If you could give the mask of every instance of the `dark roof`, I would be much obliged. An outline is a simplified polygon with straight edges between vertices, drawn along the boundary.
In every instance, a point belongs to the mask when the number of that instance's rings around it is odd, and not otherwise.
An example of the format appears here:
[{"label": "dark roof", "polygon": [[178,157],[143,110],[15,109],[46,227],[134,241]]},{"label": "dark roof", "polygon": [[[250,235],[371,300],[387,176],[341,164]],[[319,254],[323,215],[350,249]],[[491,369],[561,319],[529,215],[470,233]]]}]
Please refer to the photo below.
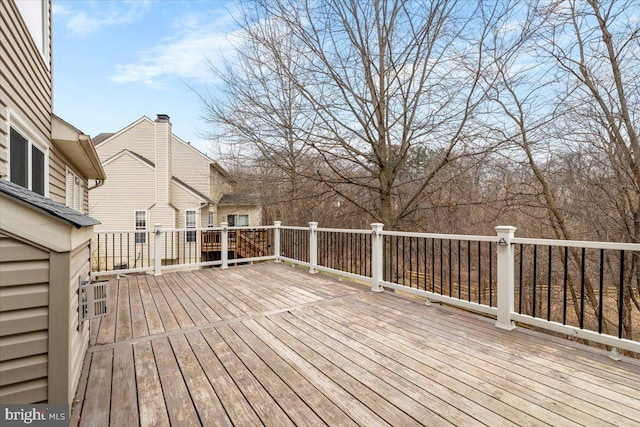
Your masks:
[{"label": "dark roof", "polygon": [[94,145],[97,145],[115,134],[116,133],[100,133],[92,138]]},{"label": "dark roof", "polygon": [[0,179],[0,192],[28,205],[45,212],[78,228],[100,224],[100,222],[93,218],[72,209],[63,204],[33,192],[23,187],[4,179]]},{"label": "dark roof", "polygon": [[188,189],[190,191],[210,203],[213,203],[213,200],[212,200],[208,197],[189,185],[187,184],[183,181],[174,176],[172,176],[172,180]]},{"label": "dark roof", "polygon": [[223,194],[218,203],[220,205],[234,205],[257,206],[261,205],[259,195],[250,194]]}]

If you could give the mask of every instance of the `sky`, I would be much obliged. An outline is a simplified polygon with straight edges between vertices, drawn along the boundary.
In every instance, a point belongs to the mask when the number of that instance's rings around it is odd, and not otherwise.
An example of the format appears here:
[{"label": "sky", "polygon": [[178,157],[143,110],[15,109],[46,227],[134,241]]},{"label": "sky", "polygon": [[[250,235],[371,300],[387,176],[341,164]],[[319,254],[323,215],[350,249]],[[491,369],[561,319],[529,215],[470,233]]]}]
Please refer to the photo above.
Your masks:
[{"label": "sky", "polygon": [[223,57],[231,58],[236,27],[234,17],[238,7],[232,1],[212,0],[121,0],[117,1],[97,0],[53,0],[53,55],[54,113],[92,137],[103,132],[116,132],[143,116],[155,119],[158,113],[168,114],[171,118],[173,133],[206,153],[213,155],[212,146],[206,141],[206,134],[214,129],[202,117],[204,112],[198,95],[216,91],[217,80],[208,63],[219,64]]}]

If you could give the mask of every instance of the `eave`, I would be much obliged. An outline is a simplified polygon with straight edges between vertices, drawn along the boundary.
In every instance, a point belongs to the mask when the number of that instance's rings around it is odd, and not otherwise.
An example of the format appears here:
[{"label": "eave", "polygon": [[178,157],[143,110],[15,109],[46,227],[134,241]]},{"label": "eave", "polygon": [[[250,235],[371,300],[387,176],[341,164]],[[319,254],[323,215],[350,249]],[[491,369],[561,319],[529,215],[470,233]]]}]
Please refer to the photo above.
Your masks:
[{"label": "eave", "polygon": [[106,178],[106,174],[102,166],[98,155],[95,149],[90,136],[83,133],[54,114],[52,122],[52,133],[51,138],[54,145],[65,157],[83,178],[104,181]]}]

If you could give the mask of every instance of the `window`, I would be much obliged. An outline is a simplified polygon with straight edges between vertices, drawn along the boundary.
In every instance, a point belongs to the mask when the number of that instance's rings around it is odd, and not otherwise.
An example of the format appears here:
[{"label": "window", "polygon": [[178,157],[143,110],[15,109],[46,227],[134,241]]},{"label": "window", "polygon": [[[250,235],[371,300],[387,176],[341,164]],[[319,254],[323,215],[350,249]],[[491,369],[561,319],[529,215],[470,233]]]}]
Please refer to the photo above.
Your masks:
[{"label": "window", "polygon": [[10,171],[10,181],[29,189],[41,195],[45,195],[45,171],[46,167],[45,152],[34,144],[20,132],[12,127],[10,129],[9,153]]},{"label": "window", "polygon": [[49,14],[50,14],[48,2],[24,1],[17,1],[16,5],[35,44],[38,50],[48,67],[49,65]]},{"label": "window", "polygon": [[[185,225],[187,229],[192,228],[196,228],[196,210],[185,210]],[[187,231],[185,235],[187,243],[196,241],[196,231]]]},{"label": "window", "polygon": [[227,221],[229,226],[249,226],[249,215],[247,214],[233,214],[227,216]]},{"label": "window", "polygon": [[[135,230],[147,230],[147,224],[146,211],[142,210],[137,210],[134,212]],[[146,244],[147,233],[135,233],[135,244]]]},{"label": "window", "polygon": [[208,227],[214,227],[215,225],[215,212],[213,211],[208,211]]},{"label": "window", "polygon": [[67,169],[66,186],[66,205],[75,210],[84,213],[84,196],[85,186],[84,181],[73,172],[69,169]]}]

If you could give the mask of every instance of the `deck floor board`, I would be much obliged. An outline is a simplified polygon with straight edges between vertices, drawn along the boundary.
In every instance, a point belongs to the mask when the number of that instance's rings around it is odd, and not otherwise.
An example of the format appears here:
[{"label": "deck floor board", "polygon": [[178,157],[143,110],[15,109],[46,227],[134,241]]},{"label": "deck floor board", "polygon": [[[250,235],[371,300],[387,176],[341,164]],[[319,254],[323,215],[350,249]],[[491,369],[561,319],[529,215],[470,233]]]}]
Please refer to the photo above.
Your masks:
[{"label": "deck floor board", "polygon": [[252,426],[295,426],[472,425],[507,426],[640,425],[640,363],[636,360],[611,361],[603,350],[521,328],[508,332],[494,327],[492,319],[436,304],[426,307],[423,300],[397,292],[371,293],[368,287],[276,263],[262,264],[166,273],[162,276],[132,275],[112,280],[109,287],[112,304],[110,315],[91,322],[90,343],[72,413],[72,425],[182,426],[189,425]]}]

